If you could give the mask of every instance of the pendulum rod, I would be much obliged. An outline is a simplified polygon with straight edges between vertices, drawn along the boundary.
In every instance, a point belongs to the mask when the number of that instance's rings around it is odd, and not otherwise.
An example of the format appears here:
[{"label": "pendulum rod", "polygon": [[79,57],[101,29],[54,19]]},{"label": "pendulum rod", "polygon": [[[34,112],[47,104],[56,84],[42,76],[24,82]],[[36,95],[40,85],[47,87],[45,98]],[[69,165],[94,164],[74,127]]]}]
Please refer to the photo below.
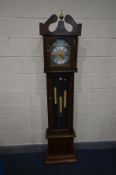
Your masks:
[{"label": "pendulum rod", "polygon": [[57,89],[58,88],[54,87],[54,104],[57,105]]},{"label": "pendulum rod", "polygon": [[64,108],[66,108],[67,95],[67,90],[64,90]]}]

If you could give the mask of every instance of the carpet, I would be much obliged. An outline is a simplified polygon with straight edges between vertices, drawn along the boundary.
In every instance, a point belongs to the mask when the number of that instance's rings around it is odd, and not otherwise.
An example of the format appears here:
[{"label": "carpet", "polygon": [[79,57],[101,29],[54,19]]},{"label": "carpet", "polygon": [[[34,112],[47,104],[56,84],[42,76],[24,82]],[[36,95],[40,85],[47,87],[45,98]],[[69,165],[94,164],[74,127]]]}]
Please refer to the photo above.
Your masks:
[{"label": "carpet", "polygon": [[3,155],[0,159],[1,160],[2,159],[4,166],[4,174],[7,175],[116,175],[116,152],[115,148],[110,150],[80,150],[75,153],[77,154],[79,161],[76,163],[61,164],[49,165],[45,165],[44,162],[44,154],[42,153],[19,154],[9,155]]}]

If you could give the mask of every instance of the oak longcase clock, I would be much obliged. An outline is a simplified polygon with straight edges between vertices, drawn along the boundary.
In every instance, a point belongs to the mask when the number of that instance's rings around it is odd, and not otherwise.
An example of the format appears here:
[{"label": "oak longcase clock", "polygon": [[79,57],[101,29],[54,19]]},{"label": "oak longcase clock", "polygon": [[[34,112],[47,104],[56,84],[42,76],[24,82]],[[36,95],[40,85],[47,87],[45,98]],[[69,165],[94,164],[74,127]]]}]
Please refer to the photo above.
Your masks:
[{"label": "oak longcase clock", "polygon": [[[45,162],[48,163],[73,162],[77,160],[74,152],[73,141],[75,134],[73,128],[73,108],[74,78],[74,74],[77,70],[77,56],[78,36],[81,35],[81,31],[82,25],[75,22],[73,18],[69,15],[63,16],[62,12],[59,18],[55,15],[52,15],[44,24],[40,22],[40,33],[43,37],[44,59],[44,71],[47,76],[47,94],[48,116],[48,128],[46,131],[46,136],[48,140],[48,145],[47,154]],[[49,31],[49,26],[53,23],[58,22],[57,26],[54,31]],[[69,33],[65,27],[65,23],[72,25],[72,29]]]}]

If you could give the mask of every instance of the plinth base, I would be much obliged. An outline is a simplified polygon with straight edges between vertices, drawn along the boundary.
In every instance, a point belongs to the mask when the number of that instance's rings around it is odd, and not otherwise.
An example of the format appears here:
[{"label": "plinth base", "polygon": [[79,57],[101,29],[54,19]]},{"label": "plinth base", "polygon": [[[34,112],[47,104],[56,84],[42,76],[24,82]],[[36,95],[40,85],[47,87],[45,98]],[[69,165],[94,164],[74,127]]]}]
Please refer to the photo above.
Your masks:
[{"label": "plinth base", "polygon": [[50,133],[48,129],[46,134],[48,141],[47,157],[46,155],[45,163],[49,164],[52,163],[60,163],[73,162],[77,162],[77,159],[75,155],[74,148],[73,140],[75,136],[75,134],[73,130],[72,132],[66,131],[58,131],[54,133]]},{"label": "plinth base", "polygon": [[71,163],[76,162],[78,161],[75,155],[74,154],[71,154],[67,155],[47,155],[45,162],[46,164],[50,164],[63,163],[70,163],[73,162]]}]

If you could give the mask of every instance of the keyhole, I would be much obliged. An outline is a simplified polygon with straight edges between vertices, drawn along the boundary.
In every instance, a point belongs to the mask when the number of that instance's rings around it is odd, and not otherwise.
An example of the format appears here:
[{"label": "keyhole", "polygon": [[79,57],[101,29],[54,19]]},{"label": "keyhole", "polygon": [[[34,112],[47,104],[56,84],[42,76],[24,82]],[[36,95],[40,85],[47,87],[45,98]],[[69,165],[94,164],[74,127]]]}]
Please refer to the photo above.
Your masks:
[{"label": "keyhole", "polygon": [[52,100],[52,97],[49,97],[49,100]]}]

